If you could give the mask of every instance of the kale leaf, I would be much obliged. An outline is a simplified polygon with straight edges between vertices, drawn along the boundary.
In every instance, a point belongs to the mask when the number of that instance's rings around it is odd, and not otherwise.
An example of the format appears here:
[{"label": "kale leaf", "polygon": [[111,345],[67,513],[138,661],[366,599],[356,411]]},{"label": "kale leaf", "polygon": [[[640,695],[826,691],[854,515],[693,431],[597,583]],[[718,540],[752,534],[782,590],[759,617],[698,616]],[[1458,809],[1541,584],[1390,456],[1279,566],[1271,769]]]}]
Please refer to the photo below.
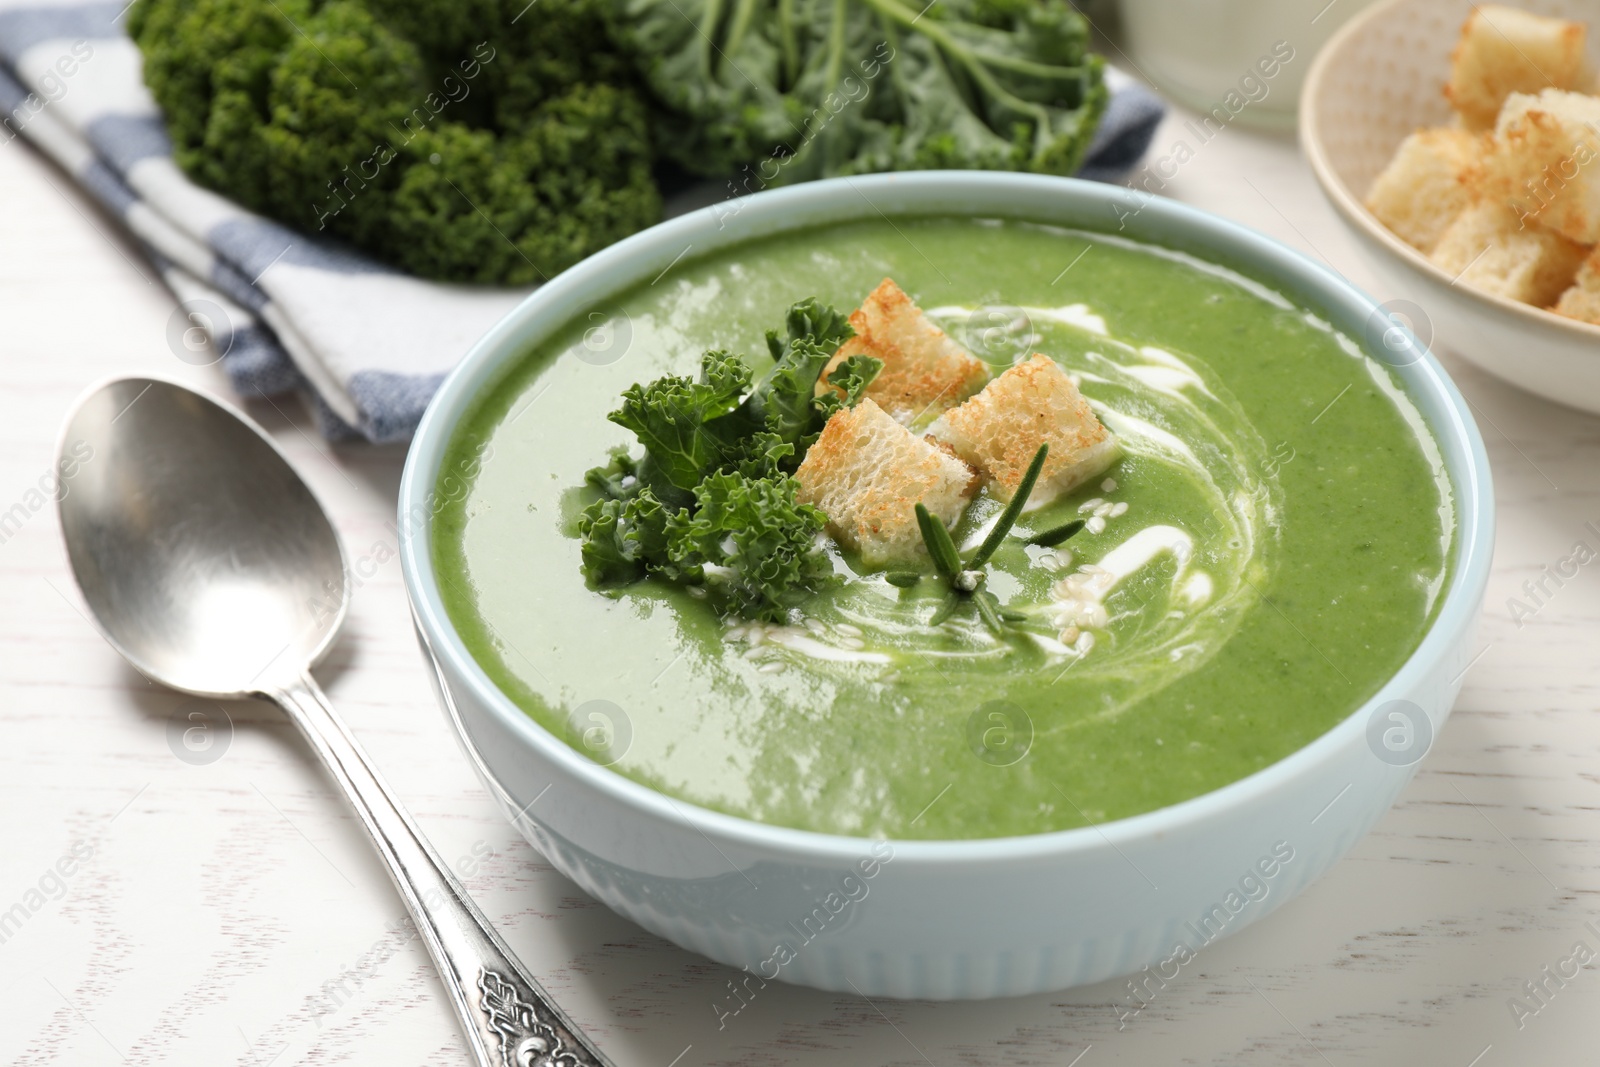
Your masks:
[{"label": "kale leaf", "polygon": [[781,346],[777,360],[744,401],[736,416],[750,425],[762,427],[783,441],[797,443],[811,432],[819,414],[813,403],[817,381],[833,353],[806,339]]},{"label": "kale leaf", "polygon": [[586,576],[595,584],[626,584],[643,576],[644,564],[636,550],[624,537],[623,515],[626,501],[612,498],[592,502],[580,515],[577,528],[581,543],[582,567]]},{"label": "kale leaf", "polygon": [[[833,352],[845,342],[855,336],[855,330],[850,324],[848,314],[820,302],[815,297],[793,304],[786,314],[785,324],[788,344],[792,347],[796,342],[807,341]],[[768,333],[768,344],[776,359],[780,353],[774,346],[778,343],[775,335]]]},{"label": "kale leaf", "polygon": [[739,439],[730,447],[725,468],[733,470],[752,478],[768,477],[786,473],[786,467],[797,452],[795,443],[785,439],[776,432],[764,429]]},{"label": "kale leaf", "polygon": [[679,577],[678,567],[668,561],[667,521],[677,511],[662,504],[650,488],[645,487],[627,499],[609,498],[595,501],[583,510],[578,521],[578,532],[581,539],[582,567],[587,577],[597,585],[628,584],[644,576],[647,571],[662,573],[667,577]]},{"label": "kale leaf", "polygon": [[446,281],[521,285],[542,280],[659,219],[662,209],[655,165],[662,156],[697,174],[739,177],[745,191],[824,176],[924,168],[988,168],[1067,174],[1077,169],[1108,99],[1100,58],[1088,52],[1085,22],[1060,0],[831,0],[543,0],[531,11],[524,0],[134,0],[127,25],[142,54],[145,80],[165,116],[177,163],[194,181],[301,231],[332,237],[413,274]]},{"label": "kale leaf", "polygon": [[749,427],[757,427],[797,446],[816,433],[831,412],[817,402],[816,389],[820,375],[841,344],[855,335],[847,316],[813,298],[795,304],[787,311],[784,336],[770,330],[765,337],[774,364],[756,385],[736,413]]},{"label": "kale leaf", "polygon": [[196,182],[302,231],[331,236],[418,276],[458,282],[524,284],[543,280],[599,249],[660,219],[646,100],[627,57],[606,38],[604,0],[543,0],[531,14],[521,0],[138,0],[129,12],[129,32],[143,53],[145,81],[164,112],[177,163]]},{"label": "kale leaf", "polygon": [[[600,496],[586,507],[578,520],[583,572],[595,586],[628,585],[647,576],[705,588],[723,608],[747,617],[781,622],[794,606],[832,577],[832,566],[817,537],[827,519],[820,510],[797,501],[798,483],[791,473],[827,418],[843,405],[835,389],[816,396],[820,374],[840,345],[854,335],[845,315],[810,299],[790,308],[783,335],[767,335],[773,366],[752,386],[752,371],[740,357],[721,350],[705,352],[698,377],[667,376],[628,388],[610,420],[633,431],[644,451],[637,459],[626,449],[614,449],[608,464],[588,470],[584,481]],[[882,364],[866,355],[845,359],[832,377],[853,404]]]},{"label": "kale leaf", "polygon": [[935,0],[926,7],[914,0],[609,0],[613,34],[631,48],[651,90],[666,110],[662,150],[690,171],[719,176],[744,167],[748,189],[843,174],[912,169],[1006,169],[1065,175],[1077,170],[1109,98],[1100,57],[1089,54],[1087,24],[1066,0]]},{"label": "kale leaf", "polygon": [[796,501],[797,481],[791,477],[751,478],[736,472],[712,474],[695,491],[695,507],[677,512],[667,521],[668,557],[687,577],[702,582],[737,614],[751,618],[779,620],[833,570],[828,558],[817,546],[817,537],[827,521],[820,509]]},{"label": "kale leaf", "polygon": [[741,359],[726,352],[714,351],[704,354],[698,380],[669,375],[645,385],[635,384],[624,391],[622,407],[609,414],[608,419],[634,432],[645,449],[645,465],[640,469],[644,480],[660,488],[662,480],[683,493],[692,491],[706,476],[726,462],[730,435],[726,424],[708,425],[738,408],[751,379],[751,372]]},{"label": "kale leaf", "polygon": [[635,494],[639,488],[638,473],[638,464],[623,446],[611,450],[611,461],[607,466],[591,468],[585,475],[585,482],[608,499],[624,500]]},{"label": "kale leaf", "polygon": [[834,371],[827,375],[826,382],[835,387],[817,398],[816,404],[827,417],[840,408],[853,408],[863,397],[866,391],[884,367],[882,359],[859,353],[845,358]]}]

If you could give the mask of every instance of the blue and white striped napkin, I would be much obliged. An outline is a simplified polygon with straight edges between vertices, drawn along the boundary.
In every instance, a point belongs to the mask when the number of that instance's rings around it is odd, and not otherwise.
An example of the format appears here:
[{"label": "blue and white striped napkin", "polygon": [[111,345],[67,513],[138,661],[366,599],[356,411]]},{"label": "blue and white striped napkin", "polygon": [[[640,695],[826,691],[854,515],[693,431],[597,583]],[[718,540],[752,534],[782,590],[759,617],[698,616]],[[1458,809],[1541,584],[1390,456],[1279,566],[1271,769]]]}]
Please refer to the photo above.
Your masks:
[{"label": "blue and white striped napkin", "polygon": [[[0,0],[0,146],[21,137],[45,154],[126,227],[180,303],[167,335],[176,355],[198,363],[219,360],[241,396],[306,392],[329,438],[362,438],[378,442],[408,439],[438,384],[476,339],[523,298],[528,290],[444,284],[408,276],[338,246],[262,218],[189,181],[176,166],[160,112],[142,81],[140,54],[123,29],[128,4],[112,2]],[[1164,111],[1159,99],[1125,79],[1115,79],[1113,101],[1090,152],[1083,176],[1115,181],[1139,162]]]}]

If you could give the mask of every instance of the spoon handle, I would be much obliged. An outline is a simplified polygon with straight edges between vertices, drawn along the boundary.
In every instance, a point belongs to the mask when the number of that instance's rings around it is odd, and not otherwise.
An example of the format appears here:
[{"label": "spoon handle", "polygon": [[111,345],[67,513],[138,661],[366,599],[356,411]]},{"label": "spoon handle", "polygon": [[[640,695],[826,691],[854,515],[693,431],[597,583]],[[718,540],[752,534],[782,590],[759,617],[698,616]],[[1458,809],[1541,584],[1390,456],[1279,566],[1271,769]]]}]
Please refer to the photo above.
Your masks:
[{"label": "spoon handle", "polygon": [[308,672],[290,683],[261,693],[284,707],[346,794],[382,856],[445,986],[477,1063],[489,1067],[609,1067],[609,1063],[518,962],[510,950],[397,801]]}]

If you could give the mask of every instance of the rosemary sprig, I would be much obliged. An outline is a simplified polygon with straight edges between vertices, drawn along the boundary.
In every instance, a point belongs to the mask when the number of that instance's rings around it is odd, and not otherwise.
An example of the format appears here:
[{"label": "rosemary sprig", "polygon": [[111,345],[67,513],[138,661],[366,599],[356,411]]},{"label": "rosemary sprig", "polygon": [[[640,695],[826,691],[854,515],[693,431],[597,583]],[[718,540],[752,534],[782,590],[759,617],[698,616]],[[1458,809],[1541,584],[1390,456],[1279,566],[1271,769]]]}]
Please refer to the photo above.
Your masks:
[{"label": "rosemary sprig", "polygon": [[1036,452],[1022,478],[1015,493],[977,551],[970,564],[974,569],[985,565],[1002,543],[1019,517],[1030,496],[1040,474],[1049,450],[1048,443],[1042,443]]},{"label": "rosemary sprig", "polygon": [[1086,523],[1084,519],[1075,519],[1061,525],[1034,535],[1027,539],[1027,543],[1043,547],[1054,547],[1073,537],[1085,527]]},{"label": "rosemary sprig", "polygon": [[[997,636],[1003,635],[1006,623],[1023,621],[1027,616],[1019,612],[1002,608],[997,597],[983,587],[987,576],[983,569],[1011,531],[1031,495],[1048,454],[1048,444],[1041,444],[1020,481],[1014,494],[971,559],[964,565],[947,529],[920,501],[914,507],[921,534],[937,573],[947,584],[946,598],[928,622],[933,626],[939,626],[967,601],[973,604],[986,627]],[[893,572],[887,576],[890,583],[900,588],[911,588],[922,578],[914,572]],[[1051,544],[1059,543],[1078,531],[1073,528]],[[1050,536],[1075,524],[1069,524],[1041,536]],[[1084,525],[1078,520],[1077,529]]]},{"label": "rosemary sprig", "polygon": [[979,590],[971,598],[985,626],[996,636],[1002,635],[1004,631],[1004,623],[999,613],[998,600],[994,595],[986,590]]},{"label": "rosemary sprig", "polygon": [[961,604],[963,599],[952,590],[946,597],[929,621],[929,625],[936,627],[948,619]]},{"label": "rosemary sprig", "polygon": [[954,582],[963,568],[955,545],[943,523],[933,517],[924,504],[919,502],[914,506],[921,533],[935,567],[941,576]]}]

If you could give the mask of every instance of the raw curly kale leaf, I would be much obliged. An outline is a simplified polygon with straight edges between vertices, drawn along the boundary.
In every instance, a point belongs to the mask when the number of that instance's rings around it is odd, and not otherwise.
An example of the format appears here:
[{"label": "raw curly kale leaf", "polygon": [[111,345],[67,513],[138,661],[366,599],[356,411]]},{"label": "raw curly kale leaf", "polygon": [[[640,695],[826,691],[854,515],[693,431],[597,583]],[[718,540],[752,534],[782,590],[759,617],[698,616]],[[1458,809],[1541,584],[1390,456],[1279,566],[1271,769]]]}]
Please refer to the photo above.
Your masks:
[{"label": "raw curly kale leaf", "polygon": [[713,474],[695,490],[695,507],[677,512],[667,522],[668,556],[691,580],[698,580],[742,617],[779,621],[822,580],[831,575],[831,564],[816,542],[827,518],[819,509],[796,501],[797,481],[788,477],[751,478],[736,472]]},{"label": "raw curly kale leaf", "polygon": [[746,167],[745,184],[752,189],[833,175],[926,168],[1003,169],[1065,175],[1077,170],[1108,100],[1100,57],[1089,54],[1087,25],[1066,0],[937,0],[925,7],[919,0],[609,0],[614,34],[632,49],[648,84],[667,112],[662,149],[687,169],[717,176]]},{"label": "raw curly kale leaf", "polygon": [[624,446],[610,450],[611,462],[605,466],[592,468],[585,475],[585,482],[598,491],[607,499],[626,500],[639,490],[638,465]]},{"label": "raw curly kale leaf", "polygon": [[577,529],[581,542],[582,569],[589,580],[598,585],[627,584],[643,576],[644,566],[635,549],[624,537],[623,513],[627,502],[614,498],[595,501],[583,510],[578,520]]},{"label": "raw curly kale leaf", "polygon": [[414,274],[448,281],[520,284],[542,281],[589,254],[660,219],[660,196],[653,177],[647,103],[637,87],[632,61],[607,40],[602,0],[542,0],[532,13],[522,0],[135,0],[127,25],[143,55],[145,80],[164,112],[178,165],[199,183],[302,231],[334,237]]},{"label": "raw curly kale leaf", "polygon": [[749,369],[740,358],[720,350],[704,354],[699,377],[665,376],[646,385],[634,384],[623,393],[623,406],[607,415],[610,420],[634,432],[646,451],[641,473],[645,481],[659,486],[661,479],[681,492],[692,491],[704,477],[724,464],[732,436],[726,423],[713,427],[707,425],[737,409],[752,377]]},{"label": "raw curly kale leaf", "polygon": [[841,344],[855,335],[846,315],[814,298],[792,305],[787,314],[784,336],[770,330],[765,337],[774,364],[755,386],[736,414],[748,425],[758,427],[798,446],[819,430],[827,415],[816,402],[816,386],[822,372]]},{"label": "raw curly kale leaf", "polygon": [[801,340],[787,345],[772,368],[763,376],[740,409],[739,416],[750,424],[763,426],[784,441],[799,442],[814,429],[817,413],[812,403],[817,380],[833,353],[807,340]]},{"label": "raw curly kale leaf", "polygon": [[[767,335],[774,365],[752,388],[752,372],[740,357],[721,351],[705,352],[698,377],[667,376],[625,390],[622,406],[608,418],[634,432],[645,452],[638,460],[626,449],[614,449],[608,464],[588,470],[584,481],[601,496],[585,508],[578,521],[584,574],[596,586],[626,585],[647,576],[704,587],[720,607],[749,618],[781,621],[790,609],[833,577],[832,566],[817,537],[827,519],[820,510],[797,501],[798,483],[791,473],[828,415],[842,404],[834,391],[815,396],[819,376],[838,346],[854,334],[844,315],[811,299],[789,309],[784,334]],[[882,365],[875,359],[857,355],[841,362],[834,384],[856,399]]]},{"label": "raw curly kale leaf", "polygon": [[626,502],[624,513],[625,538],[638,558],[644,560],[648,566],[655,567],[667,556],[668,544],[667,525],[676,509],[663,504],[649,487],[645,487],[635,496]]},{"label": "raw curly kale leaf", "polygon": [[[850,325],[848,314],[821,302],[815,297],[793,304],[786,314],[785,325],[788,345],[792,346],[798,342],[807,341],[835,352],[841,344],[855,336],[855,329]],[[775,359],[782,354],[775,347],[775,336],[769,333],[768,344]]]},{"label": "raw curly kale leaf", "polygon": [[815,403],[826,419],[841,408],[853,408],[861,399],[883,368],[885,362],[875,357],[858,353],[845,358],[835,370],[827,375],[826,381],[842,394],[831,390],[817,397]]},{"label": "raw curly kale leaf", "polygon": [[665,572],[666,577],[678,577],[678,570],[668,559],[667,521],[676,510],[663,505],[650,488],[644,487],[625,499],[609,498],[592,502],[581,514],[578,521],[583,567],[586,576],[597,585],[627,584],[642,577],[648,572]]},{"label": "raw curly kale leaf", "polygon": [[727,460],[724,467],[752,478],[769,477],[787,473],[786,466],[796,454],[796,445],[772,430],[762,430],[739,439],[730,447]]}]

